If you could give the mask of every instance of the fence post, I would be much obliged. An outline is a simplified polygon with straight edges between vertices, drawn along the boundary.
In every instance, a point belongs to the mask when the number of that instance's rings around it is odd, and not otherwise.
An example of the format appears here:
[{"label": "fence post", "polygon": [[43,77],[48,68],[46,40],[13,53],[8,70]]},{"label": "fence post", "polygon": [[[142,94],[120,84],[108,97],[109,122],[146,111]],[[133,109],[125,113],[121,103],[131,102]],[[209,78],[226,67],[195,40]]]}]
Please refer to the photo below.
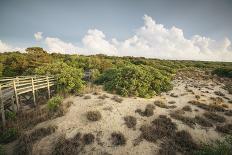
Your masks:
[{"label": "fence post", "polygon": [[48,95],[49,100],[50,98],[50,85],[48,76],[46,76],[47,82]]},{"label": "fence post", "polygon": [[13,81],[13,85],[14,89],[16,102],[17,108],[18,111],[20,107],[19,102],[17,91],[17,89],[15,79]]},{"label": "fence post", "polygon": [[0,84],[0,99],[1,109],[2,119],[3,127],[4,129],[6,125],[5,114],[4,106],[3,102],[3,98],[1,86]]},{"label": "fence post", "polygon": [[36,99],[35,94],[34,81],[32,76],[31,78],[31,83],[32,87],[33,99],[34,104],[36,107]]}]

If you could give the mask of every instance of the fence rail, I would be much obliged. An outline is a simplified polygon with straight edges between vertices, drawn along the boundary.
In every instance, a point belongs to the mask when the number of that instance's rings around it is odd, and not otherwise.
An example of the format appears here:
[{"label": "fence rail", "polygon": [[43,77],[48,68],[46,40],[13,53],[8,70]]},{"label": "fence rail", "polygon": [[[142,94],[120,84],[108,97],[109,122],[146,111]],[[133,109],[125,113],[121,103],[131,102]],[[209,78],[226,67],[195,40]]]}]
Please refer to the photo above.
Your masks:
[{"label": "fence rail", "polygon": [[[50,98],[50,87],[56,84],[56,80],[54,77],[50,76],[21,76],[17,77],[5,77],[1,79],[0,80],[0,98],[1,110],[3,126],[5,126],[5,104],[10,98],[12,101],[12,108],[16,102],[17,111],[20,107],[19,99],[19,95],[21,95],[27,93],[32,92],[33,102],[35,106],[36,104],[36,98],[35,91],[39,90],[40,89],[47,88],[48,94],[48,98]],[[14,101],[15,99],[15,103]]]}]

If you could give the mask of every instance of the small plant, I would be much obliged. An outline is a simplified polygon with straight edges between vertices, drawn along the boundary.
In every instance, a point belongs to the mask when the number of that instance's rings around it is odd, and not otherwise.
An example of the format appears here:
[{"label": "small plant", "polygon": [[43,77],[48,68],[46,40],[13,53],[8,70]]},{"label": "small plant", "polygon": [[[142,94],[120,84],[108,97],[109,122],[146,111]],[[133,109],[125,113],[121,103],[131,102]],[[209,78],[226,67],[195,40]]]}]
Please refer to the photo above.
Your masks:
[{"label": "small plant", "polygon": [[19,134],[17,129],[15,128],[10,128],[6,130],[0,135],[0,143],[5,143],[3,144],[11,142],[17,139]]},{"label": "small plant", "polygon": [[120,132],[113,132],[111,135],[112,144],[116,146],[125,145],[126,143],[126,139],[124,135]]},{"label": "small plant", "polygon": [[209,122],[209,121],[204,118],[200,116],[195,116],[195,122],[200,125],[204,127],[212,127],[213,125],[213,124]]},{"label": "small plant", "polygon": [[224,138],[224,139],[220,141],[221,140],[217,140],[211,143],[205,144],[202,145],[202,146],[199,150],[194,153],[197,155],[231,155],[232,153],[232,136],[230,135]]},{"label": "small plant", "polygon": [[183,107],[182,110],[192,112],[192,108],[189,106],[187,105]]},{"label": "small plant", "polygon": [[120,103],[124,100],[123,99],[117,96],[113,96],[112,99],[113,100],[119,103]]},{"label": "small plant", "polygon": [[85,97],[84,95],[84,99],[91,99],[91,96],[90,95],[86,95]]},{"label": "small plant", "polygon": [[137,122],[136,118],[132,116],[128,116],[124,117],[125,124],[126,124],[128,128],[134,128],[136,126]]},{"label": "small plant", "polygon": [[1,144],[0,147],[0,155],[5,155],[5,151],[3,147],[2,146]]},{"label": "small plant", "polygon": [[182,122],[192,128],[194,128],[195,123],[196,125],[194,118],[183,116],[177,113],[174,112],[170,114],[171,117]]},{"label": "small plant", "polygon": [[212,120],[212,121],[221,123],[225,122],[225,117],[221,116],[211,112],[207,112],[203,114],[206,118]]},{"label": "small plant", "polygon": [[11,111],[8,111],[5,113],[6,119],[12,120],[15,120],[16,118],[16,113]]},{"label": "small plant", "polygon": [[225,96],[225,94],[224,94],[220,91],[215,91],[214,93],[219,96]]},{"label": "small plant", "polygon": [[139,113],[142,117],[143,116],[149,117],[153,115],[155,113],[153,112],[155,108],[154,105],[150,104],[147,104],[145,109],[144,112],[140,109],[137,109],[135,112]]},{"label": "small plant", "polygon": [[87,133],[89,134],[84,134],[82,138],[83,144],[88,145],[94,143],[95,137],[92,133]]},{"label": "small plant", "polygon": [[62,102],[63,98],[60,96],[56,96],[54,97],[53,97],[47,102],[48,108],[50,111],[56,111]]},{"label": "small plant", "polygon": [[219,132],[227,134],[232,134],[232,124],[224,124],[226,125],[218,126],[217,125],[216,130]]},{"label": "small plant", "polygon": [[102,117],[100,112],[98,111],[88,111],[87,114],[87,119],[91,121],[97,121],[101,119]]},{"label": "small plant", "polygon": [[160,101],[155,101],[154,104],[159,107],[161,108],[165,108],[168,109],[168,107],[164,102]]}]

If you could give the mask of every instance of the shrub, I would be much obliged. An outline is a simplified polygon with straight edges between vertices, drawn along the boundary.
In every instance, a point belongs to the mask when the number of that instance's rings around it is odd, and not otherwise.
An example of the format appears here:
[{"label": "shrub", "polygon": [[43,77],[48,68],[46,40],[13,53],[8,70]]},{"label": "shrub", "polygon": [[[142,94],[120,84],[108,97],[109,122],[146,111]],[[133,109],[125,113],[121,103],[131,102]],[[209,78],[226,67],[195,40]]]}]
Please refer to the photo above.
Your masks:
[{"label": "shrub", "polygon": [[83,76],[83,70],[81,69],[72,67],[63,62],[57,62],[55,63],[45,65],[47,66],[42,66],[35,69],[35,73],[37,74],[44,75],[50,75],[55,76],[57,80],[58,88],[60,91],[69,92],[80,92],[84,86],[84,81],[82,80]]},{"label": "shrub", "polygon": [[84,95],[84,99],[91,99],[91,96],[90,95],[86,95],[85,97]]},{"label": "shrub", "polygon": [[164,102],[160,101],[155,101],[154,104],[159,107],[161,108],[165,108],[168,109],[168,107]]},{"label": "shrub", "polygon": [[151,116],[154,114],[153,110],[155,109],[154,105],[150,104],[147,104],[144,111],[140,110],[142,109],[138,109],[134,112],[137,112],[142,116],[150,117]]},{"label": "shrub", "polygon": [[170,79],[166,76],[162,75],[158,70],[152,67],[141,65],[128,65],[126,66],[122,66],[118,68],[116,68],[110,69],[104,72],[103,73],[98,80],[98,83],[103,84],[104,84],[104,88],[108,91],[115,92],[120,95],[125,96],[133,96],[146,97],[150,97],[154,95],[154,94],[158,94],[164,91],[170,90],[171,86]]},{"label": "shrub", "polygon": [[124,135],[120,132],[113,132],[111,135],[112,144],[116,146],[123,145],[127,144],[126,143],[126,139]]},{"label": "shrub", "polygon": [[232,124],[224,124],[226,125],[218,126],[217,125],[216,130],[219,132],[227,134],[232,134]]},{"label": "shrub", "polygon": [[218,68],[212,71],[212,74],[215,74],[221,77],[227,77],[231,78],[232,76],[232,68],[230,67],[220,67],[222,68]]},{"label": "shrub", "polygon": [[82,138],[83,143],[86,145],[88,145],[94,143],[95,137],[93,134],[89,133],[88,134],[84,134]]},{"label": "shrub", "polygon": [[54,97],[53,97],[47,102],[48,108],[50,111],[56,111],[62,102],[63,98],[60,96],[56,96]]},{"label": "shrub", "polygon": [[203,144],[201,148],[197,151],[194,153],[197,155],[228,155],[232,154],[232,136],[230,135],[224,138],[224,139],[220,141],[221,140],[217,140],[213,142],[207,144]]},{"label": "shrub", "polygon": [[195,116],[195,122],[200,125],[204,127],[212,127],[213,125],[213,124],[209,122],[209,121],[204,118],[200,116]]},{"label": "shrub", "polygon": [[100,112],[98,111],[88,111],[87,114],[87,119],[91,121],[97,121],[101,119],[102,117]]},{"label": "shrub", "polygon": [[120,103],[124,100],[123,99],[117,96],[113,96],[112,99],[113,100],[119,103]]},{"label": "shrub", "polygon": [[1,133],[0,138],[0,143],[5,143],[3,144],[11,142],[17,139],[17,138],[19,134],[17,129],[15,128],[11,128],[7,129]]},{"label": "shrub", "polygon": [[2,146],[1,144],[0,146],[0,155],[5,155],[5,151]]},{"label": "shrub", "polygon": [[126,124],[128,128],[134,128],[136,126],[137,122],[136,118],[132,116],[128,116],[124,117],[125,124]]},{"label": "shrub", "polygon": [[213,121],[222,123],[225,122],[225,117],[221,116],[211,112],[205,112],[203,115],[207,118]]},{"label": "shrub", "polygon": [[11,111],[8,111],[5,113],[6,119],[12,120],[15,120],[16,118],[16,113]]},{"label": "shrub", "polygon": [[187,105],[183,107],[182,110],[192,112],[192,108],[189,106]]},{"label": "shrub", "polygon": [[194,128],[195,123],[196,124],[194,119],[189,117],[183,116],[175,112],[174,112],[170,114],[171,117],[182,122],[192,128]]}]

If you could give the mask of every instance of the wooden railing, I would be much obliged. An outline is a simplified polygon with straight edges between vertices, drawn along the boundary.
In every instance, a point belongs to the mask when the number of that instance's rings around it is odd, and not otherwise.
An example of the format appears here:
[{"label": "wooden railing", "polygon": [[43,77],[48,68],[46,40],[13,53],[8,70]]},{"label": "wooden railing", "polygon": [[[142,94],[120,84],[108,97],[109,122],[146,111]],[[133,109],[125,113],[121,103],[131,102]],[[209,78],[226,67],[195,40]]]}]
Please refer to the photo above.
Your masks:
[{"label": "wooden railing", "polygon": [[[5,77],[2,79],[0,79],[0,99],[2,118],[3,124],[5,124],[5,102],[10,99],[12,100],[12,107],[14,107],[14,103],[17,103],[16,104],[17,109],[19,109],[20,106],[19,101],[19,95],[26,94],[24,93],[32,92],[33,102],[35,106],[36,104],[36,98],[35,91],[39,90],[40,89],[47,88],[48,96],[50,99],[50,87],[54,85],[56,81],[54,77],[50,76],[20,76],[18,77]],[[14,101],[15,98],[15,102]]]}]

